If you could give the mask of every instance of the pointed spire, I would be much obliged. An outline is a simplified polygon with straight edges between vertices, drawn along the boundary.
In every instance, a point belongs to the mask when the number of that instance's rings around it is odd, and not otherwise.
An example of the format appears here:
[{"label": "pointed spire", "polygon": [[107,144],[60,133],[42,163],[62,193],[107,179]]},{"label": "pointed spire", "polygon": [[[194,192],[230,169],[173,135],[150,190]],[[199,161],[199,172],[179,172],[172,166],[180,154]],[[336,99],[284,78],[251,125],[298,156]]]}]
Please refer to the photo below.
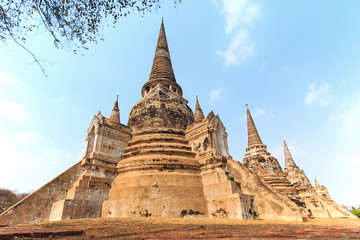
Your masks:
[{"label": "pointed spire", "polygon": [[202,121],[204,119],[204,115],[201,108],[198,100],[198,96],[196,96],[196,104],[194,118],[194,123],[198,123]]},{"label": "pointed spire", "polygon": [[109,120],[111,123],[120,124],[120,114],[118,104],[118,95],[117,95],[115,104],[114,105],[112,112],[111,112]]},{"label": "pointed spire", "polygon": [[249,110],[248,105],[249,104],[246,104],[247,112],[247,118],[248,136],[248,146],[250,146],[254,144],[263,144],[258,133],[255,125]]},{"label": "pointed spire", "polygon": [[171,62],[171,60],[167,40],[165,32],[164,24],[162,19],[160,30],[156,47],[155,56],[154,56],[152,68],[150,74],[149,79],[144,85],[142,89],[142,94],[144,97],[145,89],[148,87],[153,87],[160,82],[166,86],[173,85],[172,88],[182,96],[182,91],[181,87],[177,84]]},{"label": "pointed spire", "polygon": [[316,179],[317,178],[314,178],[315,182],[314,186],[315,188],[319,188],[320,186]]},{"label": "pointed spire", "polygon": [[159,79],[162,80],[166,80],[172,82],[176,82],[175,77],[172,66],[168,46],[163,20],[162,20],[159,34],[156,49],[152,67],[149,79],[149,82],[154,81]]},{"label": "pointed spire", "polygon": [[291,168],[293,167],[297,167],[297,166],[294,161],[289,150],[284,137],[283,138],[284,151],[285,157],[285,169]]}]

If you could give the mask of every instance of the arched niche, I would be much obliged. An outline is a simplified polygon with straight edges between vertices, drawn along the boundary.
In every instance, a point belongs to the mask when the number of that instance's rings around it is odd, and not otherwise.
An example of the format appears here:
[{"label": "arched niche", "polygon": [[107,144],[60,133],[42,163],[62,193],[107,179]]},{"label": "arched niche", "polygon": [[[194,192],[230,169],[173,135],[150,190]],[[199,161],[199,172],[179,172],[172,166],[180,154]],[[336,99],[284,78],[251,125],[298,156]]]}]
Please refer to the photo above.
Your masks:
[{"label": "arched niche", "polygon": [[209,141],[208,137],[206,137],[203,142],[203,151],[207,151],[209,146]]}]

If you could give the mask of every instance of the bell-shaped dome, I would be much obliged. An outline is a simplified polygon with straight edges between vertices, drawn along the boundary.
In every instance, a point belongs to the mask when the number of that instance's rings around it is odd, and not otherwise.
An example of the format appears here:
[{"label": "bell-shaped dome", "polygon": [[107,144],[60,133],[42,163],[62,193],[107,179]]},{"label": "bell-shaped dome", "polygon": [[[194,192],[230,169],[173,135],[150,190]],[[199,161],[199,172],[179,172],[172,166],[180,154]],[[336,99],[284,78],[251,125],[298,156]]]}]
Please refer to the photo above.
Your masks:
[{"label": "bell-shaped dome", "polygon": [[132,130],[133,134],[160,133],[168,133],[183,134],[187,126],[192,123],[194,119],[193,112],[187,104],[187,100],[178,95],[170,90],[165,86],[159,84],[149,92],[146,96],[133,106],[128,119],[128,125]]}]

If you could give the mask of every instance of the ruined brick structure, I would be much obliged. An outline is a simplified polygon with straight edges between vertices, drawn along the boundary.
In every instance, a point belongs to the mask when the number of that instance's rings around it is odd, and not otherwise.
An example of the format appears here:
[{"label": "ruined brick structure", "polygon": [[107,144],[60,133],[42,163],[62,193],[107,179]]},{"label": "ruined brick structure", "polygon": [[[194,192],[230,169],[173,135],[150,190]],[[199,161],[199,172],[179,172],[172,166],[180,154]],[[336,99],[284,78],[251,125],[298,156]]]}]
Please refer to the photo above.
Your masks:
[{"label": "ruined brick structure", "polygon": [[205,117],[196,96],[195,114],[188,105],[181,87],[176,81],[171,61],[163,23],[162,22],[149,79],[142,87],[142,99],[134,105],[130,112],[127,125],[121,124],[117,98],[109,118],[105,117],[99,112],[92,120],[87,132],[85,153],[82,160],[4,212],[0,216],[0,224],[14,224],[82,218],[107,217],[216,217],[238,219],[264,219],[302,221],[309,216],[322,217],[332,217],[353,216],[330,199],[325,187],[321,187],[317,184],[312,187],[304,172],[298,168],[292,158],[284,141],[286,159],[285,172],[281,167],[276,158],[272,157],[261,140],[248,108],[247,109],[249,141],[243,164],[232,159],[228,147],[226,130],[219,116],[211,112]]},{"label": "ruined brick structure", "polygon": [[257,130],[249,110],[248,106],[246,104],[247,112],[248,138],[248,147],[246,148],[246,152],[245,157],[243,161],[245,166],[247,167],[255,173],[262,179],[270,185],[275,189],[281,193],[286,196],[301,207],[305,204],[302,203],[297,191],[289,180],[284,173],[277,159],[270,154],[267,150],[267,146],[263,144]]},{"label": "ruined brick structure", "polygon": [[285,165],[284,172],[282,169],[276,158],[266,151],[266,145],[263,144],[261,140],[247,105],[248,142],[248,147],[246,150],[244,161],[244,165],[250,169],[271,186],[274,190],[278,191],[298,205],[302,209],[306,212],[309,217],[321,218],[338,217],[354,217],[354,215],[345,208],[335,203],[330,197],[325,186],[319,186],[315,178],[315,185],[313,188],[304,171],[299,168],[293,159],[284,138],[283,140],[285,159]]}]

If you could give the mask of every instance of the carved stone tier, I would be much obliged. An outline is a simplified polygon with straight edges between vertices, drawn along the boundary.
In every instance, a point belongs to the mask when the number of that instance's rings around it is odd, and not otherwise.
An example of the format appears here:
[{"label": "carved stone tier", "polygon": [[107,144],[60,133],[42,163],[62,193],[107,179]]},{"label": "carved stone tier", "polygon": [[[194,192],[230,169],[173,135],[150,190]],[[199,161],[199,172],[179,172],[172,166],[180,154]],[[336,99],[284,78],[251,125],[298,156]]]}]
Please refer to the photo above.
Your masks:
[{"label": "carved stone tier", "polygon": [[174,134],[158,134],[146,134],[139,136],[134,136],[130,142],[122,161],[119,162],[117,168],[118,174],[112,184],[108,200],[104,202],[102,216],[109,217],[139,217],[143,216],[164,217],[183,217],[189,213],[193,216],[203,216],[207,215],[206,203],[205,202],[200,171],[200,163],[194,158],[195,154],[187,144],[187,140],[182,136]]},{"label": "carved stone tier", "polygon": [[194,159],[196,153],[192,152],[187,140],[183,136],[171,134],[145,134],[147,135],[134,136],[129,143],[129,147],[126,148],[126,152],[123,156],[123,160],[118,163],[117,170],[119,174],[130,171],[147,170],[155,170],[164,171],[170,170],[199,172],[199,162]]},{"label": "carved stone tier", "polygon": [[297,204],[302,207],[305,207],[304,203],[302,202],[300,197],[299,196],[298,192],[293,185],[287,178],[285,174],[272,174],[270,175],[259,175],[263,180],[276,190],[278,191],[289,198]]}]

